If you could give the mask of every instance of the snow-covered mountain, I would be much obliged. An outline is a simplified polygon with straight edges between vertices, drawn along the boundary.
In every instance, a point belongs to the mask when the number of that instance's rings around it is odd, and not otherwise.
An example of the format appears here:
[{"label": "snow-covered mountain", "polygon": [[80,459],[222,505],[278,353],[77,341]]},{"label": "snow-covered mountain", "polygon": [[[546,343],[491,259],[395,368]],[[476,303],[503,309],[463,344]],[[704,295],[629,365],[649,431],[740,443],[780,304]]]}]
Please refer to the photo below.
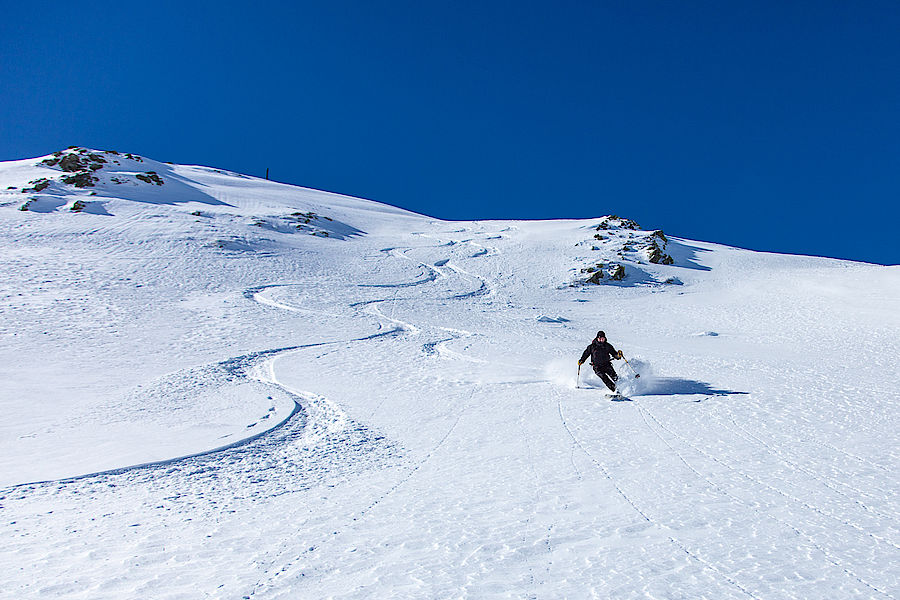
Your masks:
[{"label": "snow-covered mountain", "polygon": [[[688,240],[611,215],[588,220],[446,222],[378,203],[198,166],[173,165],[130,154],[74,147],[45,157],[0,164],[0,404],[6,417],[0,427],[0,594],[12,598],[84,597],[343,598],[888,598],[900,595],[896,367],[900,353],[900,269],[838,260],[761,253]],[[599,328],[630,362],[615,362],[624,399],[610,399],[586,363],[579,372],[576,361]]]}]

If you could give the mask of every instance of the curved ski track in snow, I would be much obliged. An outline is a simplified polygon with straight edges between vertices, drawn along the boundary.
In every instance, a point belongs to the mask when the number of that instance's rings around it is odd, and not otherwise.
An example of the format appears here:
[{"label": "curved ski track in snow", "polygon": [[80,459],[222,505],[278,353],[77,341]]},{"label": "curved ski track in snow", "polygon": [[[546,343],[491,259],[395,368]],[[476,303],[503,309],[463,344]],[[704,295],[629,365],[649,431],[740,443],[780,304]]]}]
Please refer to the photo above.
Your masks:
[{"label": "curved ski track in snow", "polygon": [[[57,479],[17,484],[11,488],[56,483],[69,483],[88,478],[125,473],[133,470],[172,465],[185,460],[197,458],[233,449],[249,443],[283,426],[304,411],[298,395],[271,381],[295,399],[293,410],[281,420],[272,423],[268,429],[215,448],[156,461],[152,461]],[[211,370],[223,371],[237,378],[246,379],[251,377],[266,384],[264,379],[254,375],[261,364],[265,364],[272,360],[266,357],[302,348],[314,347],[323,344],[309,344],[265,351],[234,357],[193,370],[199,372]],[[268,418],[267,414],[262,418]]]},{"label": "curved ski track in snow", "polygon": [[[238,380],[253,380],[276,387],[294,399],[294,409],[280,420],[267,423],[268,428],[220,446],[184,455],[61,478],[16,484],[8,489],[57,483],[69,483],[89,478],[126,473],[134,470],[161,467],[234,449],[252,442],[282,427],[299,415],[309,416],[309,403],[329,402],[324,398],[309,392],[290,389],[276,378],[273,366],[275,361],[286,354],[322,346],[342,346],[397,334],[405,331],[414,334],[419,332],[414,325],[387,316],[381,313],[377,305],[394,299],[384,299],[363,303],[368,305],[364,311],[378,320],[377,331],[369,335],[343,340],[318,342],[261,351],[229,358],[206,366],[193,369],[197,374],[209,371],[221,371]],[[256,286],[243,291],[244,297],[260,304],[282,310],[324,315],[342,318],[346,315],[315,310],[274,300],[266,295],[267,290],[302,285],[298,284],[281,283]],[[328,410],[312,410],[312,414],[333,414],[340,411],[332,404]],[[436,279],[440,272],[434,269],[434,277],[407,285],[419,285]],[[266,413],[259,421],[247,426],[252,427],[270,417]],[[394,324],[394,328],[386,329],[384,323]]]},{"label": "curved ski track in snow", "polygon": [[[401,290],[425,285],[448,277],[441,267],[446,267],[456,274],[467,276],[461,279],[474,278],[480,281],[480,287],[472,292],[448,295],[447,299],[460,299],[484,295],[486,290],[494,291],[485,279],[468,273],[449,264],[449,259],[442,259],[433,265],[410,258],[407,254],[414,248],[386,248],[381,251],[390,256],[411,262],[428,273],[424,278],[417,278],[412,281],[389,284],[359,284],[360,287],[389,289],[396,289],[392,297],[355,302],[349,305],[352,309],[359,309],[364,313],[375,317],[380,321],[395,325],[392,329],[355,341],[403,333],[418,335],[422,332],[421,328],[409,322],[386,315],[381,310],[381,304],[392,304],[401,299],[396,294]],[[370,503],[356,512],[346,523],[344,527],[335,531],[292,559],[286,561],[282,558],[297,551],[290,548],[282,548],[276,558],[267,559],[263,572],[267,576],[257,581],[245,597],[253,597],[268,589],[278,579],[283,579],[297,570],[293,568],[321,544],[330,543],[370,513],[381,503],[408,482],[438,451],[452,434],[471,404],[476,390],[473,385],[469,398],[445,433],[424,457],[407,468],[397,481],[381,493]],[[438,354],[465,356],[443,348],[444,344],[464,336],[475,335],[470,332],[446,327],[435,328],[450,333],[451,337],[425,343],[422,347],[426,354],[433,353],[436,347]],[[267,301],[269,305],[290,310],[301,310],[281,302]],[[257,299],[268,286],[261,286],[253,289],[252,298]],[[380,408],[380,404],[374,408],[373,414]]]},{"label": "curved ski track in snow", "polygon": [[[333,532],[318,541],[318,545],[314,545],[303,551],[294,558],[283,563],[277,558],[269,561],[262,572],[269,577],[258,580],[251,590],[244,598],[251,598],[267,590],[278,579],[289,577],[292,571],[296,574],[295,566],[313,552],[321,544],[333,542],[347,532],[349,528],[355,525],[395,492],[412,479],[415,474],[431,459],[451,435],[470,406],[475,390],[473,389],[468,401],[460,411],[457,417],[437,444],[420,460],[407,469],[398,480],[367,505],[359,510],[345,523],[344,527]],[[293,549],[282,549],[279,554],[279,558],[297,551]]]},{"label": "curved ski track in snow", "polygon": [[[398,329],[349,340],[306,344],[257,352],[228,359],[207,366],[202,369],[224,370],[238,379],[252,379],[278,388],[294,399],[294,409],[279,421],[270,423],[268,428],[224,445],[185,455],[62,478],[16,484],[6,489],[28,488],[35,486],[54,484],[66,484],[97,477],[125,474],[135,470],[156,469],[237,449],[276,432],[301,416],[301,429],[309,425],[306,421],[311,417],[328,415],[327,422],[319,423],[324,431],[334,432],[336,422],[341,428],[351,426],[342,411],[325,398],[312,393],[289,388],[275,378],[273,366],[275,361],[284,355],[311,348],[371,340],[380,336],[393,335]],[[267,413],[260,420],[269,418]],[[318,405],[327,404],[327,409]],[[256,426],[259,421],[247,426]]]}]

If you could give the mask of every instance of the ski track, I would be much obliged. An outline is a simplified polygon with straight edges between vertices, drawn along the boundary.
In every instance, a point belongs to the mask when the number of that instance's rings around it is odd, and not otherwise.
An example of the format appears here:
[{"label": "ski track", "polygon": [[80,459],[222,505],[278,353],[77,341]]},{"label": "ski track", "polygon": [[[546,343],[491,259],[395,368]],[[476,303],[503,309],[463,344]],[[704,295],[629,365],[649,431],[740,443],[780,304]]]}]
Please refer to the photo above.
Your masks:
[{"label": "ski track", "polygon": [[[817,507],[780,489],[742,471],[733,467],[730,463],[720,460],[706,453],[701,449],[695,449],[700,452],[757,484],[795,502],[816,513],[841,524],[852,528],[882,544],[888,545],[900,551],[900,546],[891,540],[868,531],[864,526],[839,516],[828,510]],[[853,503],[878,516],[888,517],[869,507],[857,499],[849,496],[830,485],[825,486]],[[790,464],[780,456],[780,452],[758,440],[755,440],[761,445],[765,447],[767,452],[776,457],[785,464]],[[778,475],[770,475],[787,487],[791,487],[790,483]],[[811,474],[807,475],[825,484],[821,477]]]},{"label": "ski track", "polygon": [[[535,467],[538,462],[525,423],[526,415],[530,415],[526,405],[528,400],[523,398],[518,425],[522,438],[522,443],[528,460],[530,480],[534,490],[533,501],[529,503],[531,511],[527,524],[537,523],[538,515],[537,508],[545,496],[541,480]],[[553,531],[556,526],[554,521],[547,525],[546,531],[541,531],[542,537],[542,549],[547,558],[539,580],[536,579],[535,568],[529,560],[529,586],[541,590],[551,578],[553,545],[552,540]],[[524,531],[521,540],[521,544],[524,548],[529,541]],[[536,591],[526,597],[537,599],[541,595]]]},{"label": "ski track", "polygon": [[[894,473],[893,469],[847,451],[843,449],[838,448],[831,444],[810,437],[809,430],[802,430],[795,426],[786,425],[786,429],[793,434],[790,439],[795,442],[799,442],[813,444],[854,460],[871,468],[876,469],[885,473]],[[783,416],[773,412],[761,404],[756,406],[756,410],[762,411],[770,420],[779,419]],[[800,418],[807,420],[801,414]],[[809,428],[814,428],[811,424]]]},{"label": "ski track", "polygon": [[[177,457],[133,465],[129,465],[112,469],[53,480],[38,481],[18,484],[7,489],[12,489],[27,486],[70,483],[89,478],[127,473],[133,470],[170,465],[183,461],[202,457],[234,449],[251,442],[283,426],[291,420],[304,412],[302,400],[300,395],[288,390],[273,380],[271,384],[288,393],[294,400],[295,406],[291,413],[279,422],[272,423],[269,429],[216,448]],[[231,358],[214,364],[191,370],[189,373],[195,376],[204,375],[206,379],[212,379],[210,372],[223,372],[235,378],[244,380],[252,378],[263,383],[268,383],[258,376],[252,375],[254,371],[270,362],[272,358],[286,352],[326,345],[330,342],[322,342],[256,352]],[[180,374],[174,374],[162,379],[167,379]],[[256,422],[247,426],[249,428],[257,424]],[[269,415],[263,415],[264,420]]]},{"label": "ski track", "polygon": [[[204,453],[170,462],[122,469],[68,480],[16,486],[2,491],[4,508],[20,501],[45,505],[49,499],[61,499],[67,496],[91,501],[95,507],[109,507],[99,520],[112,524],[115,530],[126,530],[147,519],[161,521],[171,527],[191,528],[193,520],[215,524],[220,516],[235,512],[240,504],[298,492],[349,478],[362,470],[395,464],[399,457],[397,450],[380,437],[336,412],[334,406],[322,397],[304,396],[307,419],[290,419],[282,426],[254,439],[220,452]],[[123,493],[146,497],[141,515],[122,513],[116,509]],[[46,521],[69,520],[64,508],[59,518],[51,513],[30,517],[32,527]],[[66,506],[56,500],[53,505]]]},{"label": "ski track", "polygon": [[[895,549],[899,548],[889,541],[875,535],[856,524],[842,519],[837,516],[827,513],[803,500],[770,485],[720,459],[692,443],[660,422],[649,409],[645,409],[647,415],[662,429],[698,454],[724,467],[729,471],[734,473],[740,477],[749,481],[797,504],[821,516],[853,529],[863,535],[872,539],[880,545],[889,545]],[[894,597],[875,586],[868,583],[835,559],[832,563],[839,566],[867,587],[887,597]],[[833,558],[832,554],[827,551],[819,544],[810,538],[813,545],[827,556]]]},{"label": "ski track", "polygon": [[[324,544],[334,545],[355,524],[365,517],[410,480],[440,449],[451,435],[470,406],[476,390],[474,385],[469,398],[446,433],[428,453],[411,467],[400,479],[366,506],[358,511],[344,527],[333,532],[295,557],[283,563],[277,558],[271,561],[263,572],[266,577],[257,582],[244,598],[250,598],[271,589],[279,580],[293,577],[297,582],[303,577],[302,566],[294,567]],[[360,284],[360,287],[404,289],[429,284],[447,276],[439,267],[446,266],[456,273],[468,274],[449,265],[449,260],[438,261],[434,266],[411,258],[406,254],[413,249],[386,248],[381,251],[392,257],[406,260],[430,272],[427,277],[409,282],[382,285]],[[380,304],[395,303],[398,299],[395,292],[393,297],[352,303],[350,308],[362,308],[364,312],[395,325],[393,329],[378,335],[391,335],[405,333],[413,336],[421,334],[421,328],[409,322],[386,315],[380,310]],[[439,328],[457,334],[452,337],[422,344],[423,351],[427,354],[435,352],[435,347],[458,338],[460,334],[472,334],[444,328]],[[478,278],[481,282],[480,288],[470,293],[451,295],[449,299],[459,299],[481,295],[481,291],[489,288],[484,278]],[[371,411],[371,417],[380,410],[383,400]],[[279,555],[292,554],[290,550],[283,550]],[[290,306],[278,303],[280,307],[290,310]],[[257,294],[253,294],[253,299],[257,299]]]},{"label": "ski track", "polygon": [[[640,517],[649,524],[662,530],[671,531],[669,527],[652,519],[619,485],[611,475],[605,465],[589,452],[571,430],[562,410],[562,403],[558,395],[557,402],[558,413],[563,426],[575,443],[594,465],[598,467],[604,476],[614,488],[619,496],[623,498]],[[739,590],[748,597],[757,599],[759,598],[725,572],[711,563],[701,558],[697,553],[692,551],[672,535],[667,535],[668,541],[678,548],[688,556],[703,567],[710,570]]]},{"label": "ski track", "polygon": [[[791,468],[794,472],[801,473],[819,482],[836,494],[882,519],[890,521],[891,517],[868,505],[857,497],[851,495],[837,488],[835,484],[842,485],[857,495],[873,499],[877,497],[842,481],[830,479],[819,475],[810,469],[802,466],[786,457],[785,453],[772,444],[768,443],[736,422],[733,414],[729,414],[727,421],[718,416],[719,409],[713,413],[718,417],[716,422],[728,430],[732,431],[742,438],[755,443],[764,448],[766,452],[773,456],[782,463]],[[847,481],[851,479],[850,474],[844,471],[839,471]],[[721,404],[716,408],[721,409]]]},{"label": "ski track", "polygon": [[[324,544],[332,545],[339,542],[341,536],[345,536],[354,526],[399,489],[411,480],[416,473],[437,453],[454,431],[470,405],[475,393],[473,388],[468,401],[441,439],[437,443],[422,459],[414,463],[400,478],[397,482],[387,489],[363,508],[357,511],[350,518],[341,528],[336,530],[319,540],[319,544],[311,546],[294,558],[282,563],[274,559],[264,573],[267,577],[258,581],[244,598],[251,598],[257,595],[271,590],[276,583],[276,579],[285,579],[293,576],[298,583],[305,574],[297,572],[303,570],[302,566],[294,567]],[[293,553],[286,549],[281,555]]]},{"label": "ski track", "polygon": [[261,304],[292,312],[301,312],[316,315],[320,315],[329,316],[337,318],[342,318],[346,315],[324,311],[309,309],[297,306],[285,304],[269,298],[265,293],[270,289],[283,288],[304,285],[298,283],[294,284],[288,283],[283,284],[272,284],[257,286],[244,291],[244,297]]},{"label": "ski track", "polygon": [[[7,494],[22,490],[33,490],[39,487],[58,485],[63,490],[67,485],[87,480],[132,474],[138,471],[158,472],[160,468],[169,467],[179,469],[184,468],[181,463],[192,464],[198,461],[219,460],[216,454],[248,451],[243,446],[254,445],[258,448],[268,448],[274,442],[260,438],[279,433],[278,429],[287,428],[293,430],[329,429],[334,421],[346,420],[338,409],[325,398],[309,392],[293,390],[285,386],[275,378],[273,364],[275,360],[287,354],[318,347],[368,341],[404,331],[403,326],[390,330],[348,340],[320,342],[262,351],[234,357],[194,370],[195,373],[207,371],[222,371],[236,378],[245,380],[251,378],[263,383],[268,383],[287,393],[295,402],[294,410],[281,421],[271,424],[269,429],[219,447],[192,454],[58,479],[23,483],[3,488],[0,493]],[[321,413],[325,422],[308,422],[311,413]],[[295,430],[277,439],[290,439],[298,434]],[[303,421],[299,426],[292,425],[295,420]],[[349,426],[365,429],[357,423]],[[322,408],[319,404],[327,404],[329,408]],[[267,301],[263,303],[272,306],[276,305]],[[260,373],[269,373],[265,377]]]},{"label": "ski track", "polygon": [[662,425],[655,416],[642,406],[638,405],[638,410],[648,429],[672,451],[682,464],[698,478],[702,480],[711,488],[733,501],[738,503],[760,515],[764,519],[773,521],[801,537],[811,546],[820,552],[827,562],[838,568],[849,577],[882,596],[889,598],[894,597],[865,580],[846,566],[837,558],[811,537],[792,524],[771,514],[764,512],[757,505],[750,503],[731,493],[721,485],[714,482],[708,477],[699,471],[686,460],[684,456],[647,421],[647,416],[656,423],[659,429],[672,433],[669,429]]}]

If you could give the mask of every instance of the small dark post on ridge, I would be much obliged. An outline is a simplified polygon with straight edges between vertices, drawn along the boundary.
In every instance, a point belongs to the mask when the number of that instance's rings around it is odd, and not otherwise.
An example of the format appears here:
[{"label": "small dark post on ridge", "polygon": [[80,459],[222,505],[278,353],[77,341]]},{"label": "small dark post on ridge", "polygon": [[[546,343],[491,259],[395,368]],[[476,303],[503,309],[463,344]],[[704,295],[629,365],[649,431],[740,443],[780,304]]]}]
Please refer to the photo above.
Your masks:
[{"label": "small dark post on ridge", "polygon": [[265,179],[268,180],[269,178],[269,168],[267,168],[266,171]]}]

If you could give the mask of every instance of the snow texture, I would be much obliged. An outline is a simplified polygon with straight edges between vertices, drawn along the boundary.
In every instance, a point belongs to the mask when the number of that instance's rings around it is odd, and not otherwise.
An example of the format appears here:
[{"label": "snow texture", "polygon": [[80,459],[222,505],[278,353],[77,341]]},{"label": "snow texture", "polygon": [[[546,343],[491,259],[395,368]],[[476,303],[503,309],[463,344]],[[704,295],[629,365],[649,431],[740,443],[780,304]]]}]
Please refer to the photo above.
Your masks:
[{"label": "snow texture", "polygon": [[[56,155],[0,164],[0,408],[0,596],[7,598],[897,598],[900,594],[900,551],[897,363],[900,356],[900,270],[895,267],[753,252],[631,229],[628,220],[445,222],[380,204],[207,168],[162,163],[142,157],[74,148]],[[630,362],[616,361],[623,398],[610,398],[586,364],[578,381],[576,360],[599,328]],[[586,266],[623,245],[624,280],[586,284]],[[673,264],[648,262],[653,237]]]}]

